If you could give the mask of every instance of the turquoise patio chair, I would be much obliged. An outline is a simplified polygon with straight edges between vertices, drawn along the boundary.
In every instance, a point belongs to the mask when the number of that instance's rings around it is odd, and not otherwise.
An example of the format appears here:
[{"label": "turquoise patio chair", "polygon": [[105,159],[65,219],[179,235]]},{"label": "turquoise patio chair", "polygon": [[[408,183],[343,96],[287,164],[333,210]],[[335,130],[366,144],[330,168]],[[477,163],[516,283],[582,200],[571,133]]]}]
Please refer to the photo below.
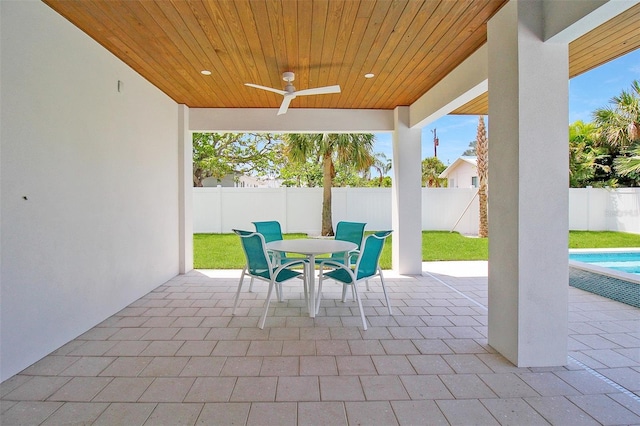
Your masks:
[{"label": "turquoise patio chair", "polygon": [[[257,221],[253,222],[256,232],[257,232],[263,235],[266,243],[283,240],[283,236],[280,223],[277,221]],[[268,251],[273,263],[277,265],[291,261],[291,259],[287,257],[285,253],[272,252],[268,250]],[[248,291],[252,292],[253,286],[253,279],[252,277]],[[277,290],[278,301],[282,301],[282,297],[278,289]]]},{"label": "turquoise patio chair", "polygon": [[[344,252],[340,253],[333,253],[330,258],[336,262],[342,263],[344,264],[346,259],[348,259],[350,265],[354,265],[360,250],[361,245],[364,237],[364,230],[367,223],[341,221],[337,223],[334,239],[352,242],[356,244],[357,248],[347,253]],[[319,263],[326,259],[320,258],[316,260],[316,264],[321,264]],[[369,291],[369,284],[366,280],[366,290]]]},{"label": "turquoise patio chair", "polygon": [[[366,223],[341,221],[336,226],[336,230],[334,238],[335,240],[348,241],[356,244],[357,248],[347,253],[343,252],[339,253],[333,253],[330,258],[332,261],[344,264],[346,259],[348,258],[350,263],[354,264],[363,240]],[[316,264],[320,264],[321,262],[326,260],[326,258],[316,258]]]},{"label": "turquoise patio chair", "polygon": [[[257,232],[263,235],[266,243],[283,239],[280,222],[276,221],[259,221],[253,222],[256,232]],[[269,251],[268,252],[272,260],[274,260],[274,256],[277,256],[276,260],[279,261],[282,256],[287,256],[284,254],[280,255],[279,253],[275,254]],[[253,292],[253,284],[254,280],[252,276],[250,283],[249,292]],[[275,289],[277,290],[278,301],[282,301],[282,297],[280,294],[279,289]]]},{"label": "turquoise patio chair", "polygon": [[282,240],[283,238],[280,222],[276,221],[258,221],[253,223],[257,232],[263,235],[266,243],[274,241]]},{"label": "turquoise patio chair", "polygon": [[[392,311],[385,286],[382,270],[379,264],[380,257],[386,238],[390,235],[392,231],[381,231],[367,236],[362,244],[363,248],[357,259],[355,267],[330,259],[324,259],[320,264],[318,291],[315,310],[318,313],[322,296],[322,291],[323,281],[327,279],[332,279],[343,284],[342,301],[344,302],[346,295],[346,290],[347,286],[351,286],[354,297],[357,301],[364,330],[367,330],[367,325],[360,297],[357,288],[358,283],[369,280],[377,276],[380,278],[389,314],[392,315]],[[335,268],[327,273],[322,270],[326,267]]]},{"label": "turquoise patio chair", "polygon": [[[242,272],[235,297],[232,315],[234,315],[239,301],[239,297],[245,276],[266,281],[269,285],[264,311],[259,323],[259,328],[262,329],[265,323],[274,286],[279,288],[279,294],[282,295],[282,283],[294,278],[301,278],[303,281],[305,299],[308,303],[308,295],[305,264],[304,259],[296,260],[293,259],[285,264],[278,265],[274,265],[270,257],[267,252],[265,239],[262,234],[255,232],[239,230],[233,230],[240,238],[247,263]],[[302,272],[289,269],[295,266],[303,266]]]}]

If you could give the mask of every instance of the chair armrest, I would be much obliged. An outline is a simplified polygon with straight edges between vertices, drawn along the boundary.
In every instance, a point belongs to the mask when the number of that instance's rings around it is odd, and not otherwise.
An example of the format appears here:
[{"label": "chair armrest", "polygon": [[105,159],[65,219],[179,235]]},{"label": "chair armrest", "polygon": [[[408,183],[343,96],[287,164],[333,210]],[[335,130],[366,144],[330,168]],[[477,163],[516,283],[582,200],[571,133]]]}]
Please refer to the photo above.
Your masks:
[{"label": "chair armrest", "polygon": [[318,265],[322,267],[323,266],[327,265],[333,267],[342,267],[346,266],[342,263],[329,258],[325,259],[327,260],[323,260],[318,263]]},{"label": "chair armrest", "polygon": [[346,265],[340,262],[334,260],[326,259],[328,260],[321,261],[319,264],[319,271],[321,275],[323,270],[325,266],[330,268],[337,269],[344,269],[347,271],[352,272],[350,265]]},{"label": "chair armrest", "polygon": [[299,265],[303,266],[308,263],[308,260],[304,258],[294,259],[296,260],[289,260],[293,258],[287,258],[287,261],[279,266],[277,269],[278,271],[284,269],[288,267]]},{"label": "chair armrest", "polygon": [[280,273],[282,271],[286,269],[291,269],[295,266],[299,265],[303,267],[302,275],[306,277],[306,270],[305,266],[308,262],[307,263],[305,259],[301,259],[299,260],[295,260],[286,262],[278,266],[277,267],[273,272],[273,276],[277,277]]},{"label": "chair armrest", "polygon": [[347,272],[351,278],[351,281],[354,282],[356,281],[356,277],[354,271],[350,266],[351,265],[346,265],[340,262],[336,262],[335,260],[327,260],[319,263],[319,273],[322,278],[323,274],[323,270],[325,266],[327,266],[334,271],[341,269]]},{"label": "chair armrest", "polygon": [[349,262],[351,262],[353,257],[355,257],[357,260],[357,257],[359,257],[361,252],[360,251],[359,249],[355,249],[348,252],[347,257],[349,260]]}]

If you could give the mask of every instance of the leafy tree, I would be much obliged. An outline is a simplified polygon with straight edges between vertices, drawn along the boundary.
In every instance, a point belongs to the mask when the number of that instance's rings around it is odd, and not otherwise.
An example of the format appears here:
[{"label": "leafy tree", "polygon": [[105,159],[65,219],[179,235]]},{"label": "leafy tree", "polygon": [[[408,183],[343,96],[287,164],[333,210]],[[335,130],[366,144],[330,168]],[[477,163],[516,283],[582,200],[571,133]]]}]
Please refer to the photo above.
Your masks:
[{"label": "leafy tree", "polygon": [[581,121],[576,121],[569,126],[569,146],[570,152],[569,159],[570,187],[579,187],[612,185],[611,166],[611,158],[608,152],[607,148],[597,145],[595,141],[597,137],[595,124]]},{"label": "leafy tree", "polygon": [[307,161],[303,163],[288,162],[281,168],[279,177],[282,179],[282,186],[291,187],[318,187],[322,185],[322,168],[320,163],[311,161]]},{"label": "leafy tree", "polygon": [[476,156],[477,154],[477,140],[476,140],[469,142],[469,146],[468,149],[463,152],[462,155],[463,156]]},{"label": "leafy tree", "polygon": [[635,167],[637,147],[640,142],[640,84],[639,80],[633,80],[630,90],[623,90],[620,95],[612,98],[609,107],[597,109],[593,114],[596,127],[596,140],[599,146],[607,148],[610,161],[607,165],[613,168],[614,179],[624,186],[638,186],[640,182],[640,177]]},{"label": "leafy tree", "polygon": [[322,225],[321,235],[330,236],[334,235],[332,224],[331,199],[331,192],[336,174],[336,163],[353,165],[354,170],[367,171],[374,163],[373,151],[374,134],[288,134],[283,137],[285,141],[285,154],[291,161],[300,164],[305,164],[310,159],[314,159],[322,165],[323,177],[322,176],[323,190]]},{"label": "leafy tree", "polygon": [[383,181],[378,181],[378,185],[376,186],[381,187],[390,188],[392,185],[392,181],[391,177],[387,176],[384,176],[382,180]]},{"label": "leafy tree", "polygon": [[593,114],[598,133],[600,143],[604,145],[623,150],[629,147],[640,140],[640,82],[633,80],[630,92],[623,90],[620,95],[612,98],[610,102],[612,106],[597,109]]},{"label": "leafy tree", "polygon": [[439,176],[447,167],[436,157],[426,157],[422,162],[422,187],[445,187],[447,180],[445,179],[439,178]]},{"label": "leafy tree", "polygon": [[230,174],[254,174],[259,176],[276,175],[281,165],[282,154],[278,154],[282,148],[280,139],[275,135],[264,133],[193,133],[193,178],[194,186],[202,186],[202,180],[210,176],[220,179]]},{"label": "leafy tree", "polygon": [[483,116],[479,116],[476,139],[477,143],[476,147],[477,153],[477,168],[479,184],[478,192],[479,200],[479,237],[484,238],[488,237],[488,206],[487,202],[488,190],[488,142],[486,129]]},{"label": "leafy tree", "polygon": [[618,174],[624,177],[628,177],[636,182],[634,186],[637,186],[640,181],[640,143],[636,143],[628,152],[628,156],[617,157],[614,161],[614,165]]}]

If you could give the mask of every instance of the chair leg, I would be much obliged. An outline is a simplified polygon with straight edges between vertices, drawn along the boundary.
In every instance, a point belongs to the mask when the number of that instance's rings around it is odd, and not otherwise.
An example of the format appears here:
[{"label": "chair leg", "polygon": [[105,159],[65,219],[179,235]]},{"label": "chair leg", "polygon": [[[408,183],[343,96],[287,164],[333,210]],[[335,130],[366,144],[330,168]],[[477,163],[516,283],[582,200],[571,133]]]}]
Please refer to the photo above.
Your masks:
[{"label": "chair leg", "polygon": [[[349,287],[349,285],[345,284],[343,284],[342,301],[344,304],[346,301],[346,297],[347,287]],[[352,297],[355,301],[355,293],[353,287],[352,290]],[[368,291],[368,286],[367,289]]]},{"label": "chair leg", "polygon": [[266,315],[267,316],[274,285],[278,285],[273,281],[271,281],[269,285],[269,287],[266,300],[265,302],[265,306],[264,311],[259,323],[259,328],[263,330],[266,319]]},{"label": "chair leg", "polygon": [[276,294],[278,301],[279,302],[283,302],[284,298],[283,297],[282,283],[277,283],[276,286]]},{"label": "chair leg", "polygon": [[355,293],[355,297],[357,300],[361,318],[363,323],[363,326],[364,330],[367,330],[366,318],[365,317],[360,297],[355,283],[352,284]]},{"label": "chair leg", "polygon": [[307,267],[303,268],[303,277],[302,275],[304,293],[305,301],[307,305],[307,309],[309,305],[309,298],[307,280],[306,268]]},{"label": "chair leg", "polygon": [[[283,301],[282,290],[282,286],[281,284],[277,287],[276,288],[276,292],[278,300],[278,301],[282,302]],[[249,292],[253,292],[253,289],[254,277],[251,277],[251,279],[249,287]]]},{"label": "chair leg", "polygon": [[320,271],[319,278],[316,300],[316,306],[313,308],[315,311],[316,316],[318,314],[321,301],[322,291],[322,287],[324,279],[322,272],[323,271]]},{"label": "chair leg", "polygon": [[388,296],[384,282],[384,278],[383,277],[382,272],[380,269],[379,274],[382,286],[383,291],[388,309],[389,315],[393,315],[392,312],[392,310]]},{"label": "chair leg", "polygon": [[[234,305],[232,311],[232,315],[234,315],[239,301],[239,297],[241,290],[246,270],[246,266],[242,271],[237,291],[235,297]],[[251,282],[253,282],[253,277],[251,277]]]}]

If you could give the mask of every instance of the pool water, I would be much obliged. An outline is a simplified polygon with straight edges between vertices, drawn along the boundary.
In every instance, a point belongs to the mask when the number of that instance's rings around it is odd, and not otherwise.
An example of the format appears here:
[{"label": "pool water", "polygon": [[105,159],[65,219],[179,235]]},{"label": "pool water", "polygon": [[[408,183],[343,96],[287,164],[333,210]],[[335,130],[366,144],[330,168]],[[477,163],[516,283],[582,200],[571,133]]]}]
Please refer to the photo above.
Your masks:
[{"label": "pool water", "polygon": [[619,271],[640,276],[640,251],[631,251],[627,252],[598,252],[576,253],[569,253],[569,259],[572,260]]}]

